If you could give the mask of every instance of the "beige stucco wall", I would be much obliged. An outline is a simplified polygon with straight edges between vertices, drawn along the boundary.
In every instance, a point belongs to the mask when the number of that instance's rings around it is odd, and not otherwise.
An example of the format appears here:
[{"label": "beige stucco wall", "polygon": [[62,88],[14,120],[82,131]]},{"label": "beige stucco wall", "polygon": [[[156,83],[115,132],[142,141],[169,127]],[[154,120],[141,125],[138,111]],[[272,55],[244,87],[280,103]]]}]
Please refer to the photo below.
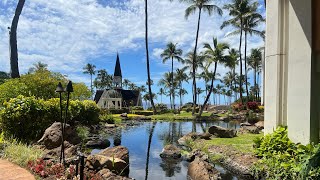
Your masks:
[{"label": "beige stucco wall", "polygon": [[289,7],[289,26],[288,63],[288,82],[287,101],[288,115],[287,113],[288,121],[288,126],[289,138],[295,142],[300,142],[304,144],[310,143],[311,135],[311,123],[310,119],[311,101],[311,70],[312,48],[312,40],[312,1],[290,0]]}]

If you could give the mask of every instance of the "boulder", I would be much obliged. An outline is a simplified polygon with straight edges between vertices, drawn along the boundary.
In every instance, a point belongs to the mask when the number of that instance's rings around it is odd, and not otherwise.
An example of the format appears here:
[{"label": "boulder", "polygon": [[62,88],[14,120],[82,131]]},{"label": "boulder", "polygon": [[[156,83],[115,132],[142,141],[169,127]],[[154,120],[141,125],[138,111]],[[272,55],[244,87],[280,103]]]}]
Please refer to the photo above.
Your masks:
[{"label": "boulder", "polygon": [[255,126],[259,128],[260,130],[264,129],[264,121],[260,121],[256,123],[255,122]]},{"label": "boulder", "polygon": [[89,170],[93,170],[98,171],[102,169],[106,168],[110,170],[116,174],[120,174],[125,171],[125,170],[128,167],[126,162],[118,158],[109,157],[102,155],[97,154],[93,155],[89,155],[86,160],[85,167],[89,169]]},{"label": "boulder", "polygon": [[[65,151],[64,149],[65,155],[65,157],[68,158],[72,157],[77,155],[78,145],[73,145],[68,142],[69,141],[64,141],[64,145]],[[59,157],[61,152],[61,145],[57,147],[56,148],[44,150],[43,160],[44,159],[54,159],[54,157]]]},{"label": "boulder", "polygon": [[160,155],[161,158],[172,158],[177,159],[181,157],[181,150],[177,147],[174,145],[166,145],[163,149]]},{"label": "boulder", "polygon": [[218,126],[211,126],[208,130],[209,133],[218,137],[223,138],[232,138],[236,136],[236,131],[233,129],[228,129]]},{"label": "boulder", "polygon": [[123,113],[119,116],[122,117],[127,118],[127,116],[128,118],[127,113]]},{"label": "boulder", "polygon": [[187,171],[188,177],[192,180],[216,180],[221,179],[221,177],[219,171],[217,170],[211,165],[207,162],[198,158],[197,157],[194,161],[189,164],[188,169],[188,173]]},{"label": "boulder", "polygon": [[[61,123],[59,122],[54,122],[50,127],[45,130],[44,134],[40,140],[38,142],[39,144],[43,144],[44,145],[46,149],[52,149],[56,148],[60,146],[62,141],[61,127]],[[79,144],[81,141],[80,137],[77,134],[74,128],[73,128],[68,124],[66,124],[65,129],[64,140],[68,142],[73,145]]]},{"label": "boulder", "polygon": [[260,129],[258,127],[254,126],[244,126],[240,128],[239,131],[239,132],[244,133],[259,134],[260,133]]},{"label": "boulder", "polygon": [[118,127],[114,124],[110,124],[106,123],[105,126],[107,128],[115,128]]},{"label": "boulder", "polygon": [[110,147],[105,149],[98,153],[100,155],[109,156],[107,157],[112,157],[120,159],[124,161],[128,164],[129,164],[129,152],[127,148],[123,146],[117,146],[115,147]]},{"label": "boulder", "polygon": [[198,136],[200,139],[209,140],[210,140],[212,136],[213,135],[207,132],[203,133],[198,135]]},{"label": "boulder", "polygon": [[193,132],[189,133],[185,135],[178,139],[178,144],[180,145],[187,146],[188,144],[188,142],[195,140],[197,138],[198,138],[199,135],[196,133]]},{"label": "boulder", "polygon": [[93,140],[89,140],[86,144],[86,147],[91,148],[102,149],[106,148],[110,146],[110,141],[107,139],[91,139]]},{"label": "boulder", "polygon": [[247,126],[251,126],[253,125],[247,122],[243,123],[240,123],[240,127]]},{"label": "boulder", "polygon": [[225,116],[221,117],[219,117],[218,120],[221,121],[229,121],[229,117]]},{"label": "boulder", "polygon": [[115,180],[131,180],[131,178],[121,176],[114,174],[111,170],[107,169],[103,169],[98,172],[98,173],[102,179],[103,180],[112,180],[110,179]]}]

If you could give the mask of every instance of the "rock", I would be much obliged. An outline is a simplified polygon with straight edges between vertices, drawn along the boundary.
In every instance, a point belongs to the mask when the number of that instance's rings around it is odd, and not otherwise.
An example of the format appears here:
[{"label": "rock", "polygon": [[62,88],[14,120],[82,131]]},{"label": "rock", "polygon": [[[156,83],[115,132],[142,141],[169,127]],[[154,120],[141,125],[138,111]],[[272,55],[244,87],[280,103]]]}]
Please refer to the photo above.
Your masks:
[{"label": "rock", "polygon": [[160,155],[161,158],[172,158],[177,159],[181,157],[181,150],[177,147],[174,145],[166,145],[163,149]]},{"label": "rock", "polygon": [[178,139],[178,144],[180,145],[187,146],[188,144],[188,142],[195,140],[197,138],[198,138],[199,135],[196,133],[192,132],[190,133],[189,133]]},{"label": "rock", "polygon": [[102,155],[96,154],[94,155],[89,155],[86,160],[85,167],[89,169],[89,170],[93,170],[98,171],[102,169],[106,168],[117,174],[119,174],[125,171],[128,167],[126,162],[118,158],[110,157]]},{"label": "rock", "polygon": [[221,117],[219,117],[218,120],[223,121],[228,121],[229,119],[229,117],[225,116]]},{"label": "rock", "polygon": [[213,135],[207,132],[205,133],[200,134],[197,136],[201,139],[208,140],[210,140],[212,136]]},{"label": "rock", "polygon": [[193,180],[216,180],[221,179],[219,171],[217,170],[211,165],[209,163],[198,158],[197,157],[194,161],[189,164],[188,169],[188,177]]},{"label": "rock", "polygon": [[117,126],[114,124],[110,124],[106,123],[105,126],[107,128],[115,128]]},{"label": "rock", "polygon": [[102,180],[112,180],[110,179],[115,180],[131,180],[131,178],[119,176],[115,174],[111,171],[108,169],[103,169],[101,170],[97,173],[101,176]]},{"label": "rock", "polygon": [[260,121],[256,123],[255,122],[255,126],[259,128],[260,130],[264,129],[264,121]]},{"label": "rock", "polygon": [[[73,145],[71,144],[67,141],[65,141],[64,144],[64,149],[65,147],[64,153],[65,151],[65,157],[67,158],[77,155],[77,151],[78,147],[77,145]],[[61,150],[61,146],[59,146],[57,147],[52,149],[46,150],[44,150],[45,152],[43,156],[44,159],[54,159],[52,158],[60,156]]]},{"label": "rock", "polygon": [[208,131],[211,134],[221,138],[232,138],[236,136],[236,131],[233,129],[228,129],[218,126],[211,126]]},{"label": "rock", "polygon": [[[40,140],[39,139],[38,143],[45,145],[46,149],[52,149],[56,148],[60,146],[62,141],[61,128],[61,123],[59,122],[54,122],[50,127],[46,129],[44,134]],[[73,129],[70,125],[66,124],[65,129],[64,140],[69,142],[70,144],[75,145],[80,143],[81,141],[80,137],[77,134],[74,128]]]},{"label": "rock", "polygon": [[119,116],[122,117],[127,118],[127,116],[128,118],[127,113],[123,113]]},{"label": "rock", "polygon": [[91,148],[101,149],[106,148],[110,146],[110,141],[107,139],[92,139],[94,140],[90,140],[86,143],[86,147]]},{"label": "rock", "polygon": [[254,126],[244,126],[240,128],[239,132],[244,133],[259,134],[260,133],[260,129],[258,127]]},{"label": "rock", "polygon": [[128,164],[129,164],[129,152],[127,148],[123,146],[118,146],[114,147],[110,147],[105,149],[98,153],[100,155],[102,155],[110,157],[118,158],[124,161]]},{"label": "rock", "polygon": [[240,123],[240,127],[247,126],[252,126],[252,124],[245,122],[247,123]]}]

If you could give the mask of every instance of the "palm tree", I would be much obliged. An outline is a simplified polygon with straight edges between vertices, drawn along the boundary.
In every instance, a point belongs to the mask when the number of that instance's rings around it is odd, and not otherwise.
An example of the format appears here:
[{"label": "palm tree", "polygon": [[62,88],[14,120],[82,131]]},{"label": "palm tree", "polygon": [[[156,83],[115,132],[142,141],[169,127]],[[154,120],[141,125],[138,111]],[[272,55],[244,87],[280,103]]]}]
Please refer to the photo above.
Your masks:
[{"label": "palm tree", "polygon": [[181,104],[180,109],[182,107],[183,103],[183,101],[182,100],[184,95],[188,94],[188,91],[187,90],[182,88],[183,89],[179,89],[180,101],[180,106]]},{"label": "palm tree", "polygon": [[[164,86],[164,88],[169,89],[170,105],[172,110],[173,108],[173,106],[172,97],[174,93],[173,91],[174,91],[176,86],[176,82],[172,81],[172,76],[170,72],[165,73],[163,76],[164,77],[160,79],[158,83],[159,86]],[[174,89],[171,89],[171,87],[174,87]],[[174,83],[172,86],[172,82]]]},{"label": "palm tree", "polygon": [[[239,52],[235,49],[233,49],[233,48],[229,50],[228,55],[227,57],[226,55],[226,61],[225,65],[231,69],[230,75],[231,73],[233,77],[231,84],[232,83],[234,86],[234,88],[230,88],[235,90],[237,89],[236,76],[236,70],[235,72],[236,66],[239,62]],[[235,93],[235,97],[237,100],[237,97],[236,92],[234,92]]]},{"label": "palm tree", "polygon": [[[226,21],[224,21],[220,28],[222,29],[226,27],[227,26],[231,25],[237,29],[228,35],[231,35],[240,34],[239,48],[240,66],[240,77],[242,77],[242,57],[241,53],[242,45],[242,40],[244,25],[244,19],[246,14],[249,10],[249,8],[248,4],[249,4],[248,0],[232,0],[232,3],[230,4],[226,4],[223,8],[229,11],[229,14],[232,18]],[[240,100],[243,104],[242,94],[242,91],[240,91]],[[240,84],[239,89],[243,88],[242,87],[242,78],[240,78]]]},{"label": "palm tree", "polygon": [[[163,62],[164,64],[167,60],[171,60],[171,72],[172,78],[171,76],[172,81],[171,85],[175,84],[173,83],[174,79],[173,74],[174,76],[173,69],[173,62],[175,58],[178,62],[182,62],[184,60],[181,58],[183,50],[181,49],[177,49],[177,44],[174,44],[171,42],[167,44],[167,48],[165,49],[161,55],[160,55],[163,60]],[[175,96],[173,93],[172,97],[173,101],[173,107],[175,110]],[[171,91],[174,92],[173,89],[173,87],[171,87]]]},{"label": "palm tree", "polygon": [[46,71],[48,66],[48,65],[39,61],[39,62],[33,64],[33,67],[29,68],[28,73],[32,73],[38,71]]},{"label": "palm tree", "polygon": [[219,105],[221,105],[220,97],[223,86],[219,84],[216,86],[219,100],[218,103],[219,101]]},{"label": "palm tree", "polygon": [[165,95],[166,94],[165,89],[161,87],[159,90],[158,95],[160,95],[161,99],[161,105],[162,103],[162,95]]},{"label": "palm tree", "polygon": [[145,180],[149,179],[148,178],[148,171],[149,163],[150,151],[152,139],[155,127],[156,127],[157,122],[155,122],[157,121],[153,122],[152,126],[149,132],[148,143],[146,161],[145,176]]},{"label": "palm tree", "polygon": [[95,78],[94,85],[96,88],[105,89],[103,88],[108,88],[108,89],[112,88],[112,86],[113,76],[108,74],[108,72],[104,69],[100,70],[98,70],[97,73],[97,77]]},{"label": "palm tree", "polygon": [[152,94],[151,84],[150,69],[149,55],[148,42],[148,0],[145,0],[145,39],[146,55],[147,72],[148,79],[148,83],[149,95],[151,97],[150,100],[153,110],[154,114],[156,113],[156,108],[154,104],[154,102],[152,96],[153,92]]},{"label": "palm tree", "polygon": [[179,88],[180,106],[181,108],[182,106],[182,93],[183,93],[182,89],[183,89],[182,85],[185,80],[186,83],[189,78],[185,72],[187,68],[188,67],[184,67],[180,69],[177,69],[176,72],[176,76],[175,80],[178,84]]},{"label": "palm tree", "polygon": [[259,73],[259,69],[261,69],[262,63],[262,53],[260,49],[251,49],[251,54],[248,60],[248,64],[254,71],[254,83],[255,91],[254,93],[257,99],[255,100],[258,100],[259,96],[259,89],[257,83],[257,73]]},{"label": "palm tree", "polygon": [[209,4],[213,1],[211,0],[181,0],[179,1],[184,2],[190,5],[185,11],[185,18],[187,19],[190,15],[195,13],[198,9],[198,16],[197,29],[195,43],[194,51],[193,56],[193,78],[192,76],[193,80],[193,109],[192,113],[194,116],[196,105],[197,100],[196,89],[196,73],[195,75],[196,69],[197,52],[198,38],[199,34],[200,26],[201,15],[202,11],[208,13],[208,15],[212,15],[213,11],[214,12],[221,16],[223,13],[222,9],[215,5]]},{"label": "palm tree", "polygon": [[134,83],[130,83],[128,86],[129,90],[133,90],[137,89],[137,85]]},{"label": "palm tree", "polygon": [[200,104],[200,94],[201,94],[205,91],[203,90],[202,89],[198,87],[196,91],[198,98],[198,104]]},{"label": "palm tree", "polygon": [[199,115],[201,117],[203,111],[209,99],[212,92],[214,86],[214,82],[216,74],[217,66],[218,63],[225,63],[226,59],[224,54],[224,50],[229,49],[229,45],[225,43],[218,43],[217,38],[213,38],[213,48],[209,43],[205,43],[203,47],[207,50],[205,52],[206,58],[209,63],[213,63],[214,61],[214,67],[213,78],[211,79],[211,83],[210,90],[205,100],[203,105],[200,110]]},{"label": "palm tree", "polygon": [[96,66],[92,64],[88,63],[83,69],[84,70],[83,73],[86,74],[90,74],[91,78],[91,91],[93,94],[93,81],[92,77],[96,72],[95,70]]},{"label": "palm tree", "polygon": [[17,5],[14,17],[12,21],[11,27],[9,32],[10,36],[10,57],[11,73],[11,77],[14,78],[18,78],[20,77],[18,63],[18,57],[17,38],[17,30],[19,19],[25,3],[25,0],[19,0],[18,4]]},{"label": "palm tree", "polygon": [[131,83],[128,79],[124,79],[123,82],[123,86],[127,89],[129,84]]}]

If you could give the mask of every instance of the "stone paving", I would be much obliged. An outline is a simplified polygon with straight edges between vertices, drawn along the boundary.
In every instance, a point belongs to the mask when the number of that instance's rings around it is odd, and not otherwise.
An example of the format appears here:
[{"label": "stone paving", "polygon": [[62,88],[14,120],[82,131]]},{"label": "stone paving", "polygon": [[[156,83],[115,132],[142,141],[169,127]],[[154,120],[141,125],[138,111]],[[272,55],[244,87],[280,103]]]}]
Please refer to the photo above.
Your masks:
[{"label": "stone paving", "polygon": [[0,159],[0,180],[35,180],[34,176],[28,171],[27,170],[22,168],[17,165],[10,162],[6,160]]}]

